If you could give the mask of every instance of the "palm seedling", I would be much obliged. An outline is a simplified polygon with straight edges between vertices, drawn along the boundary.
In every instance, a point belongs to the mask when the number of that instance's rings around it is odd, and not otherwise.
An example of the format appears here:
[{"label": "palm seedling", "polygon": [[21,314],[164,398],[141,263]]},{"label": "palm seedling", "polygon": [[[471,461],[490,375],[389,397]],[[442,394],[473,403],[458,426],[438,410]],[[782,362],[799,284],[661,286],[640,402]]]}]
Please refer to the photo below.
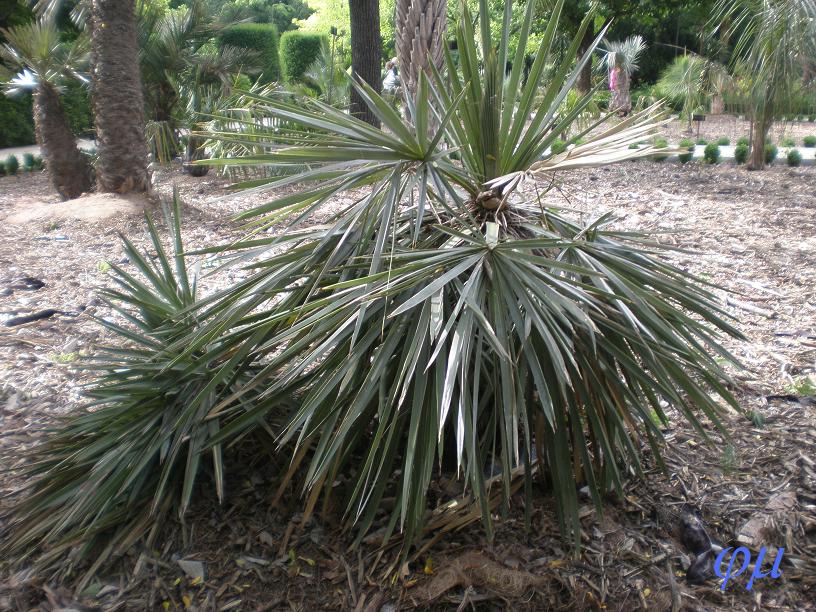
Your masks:
[{"label": "palm seedling", "polygon": [[[582,142],[554,155],[550,147],[583,110],[581,103],[565,114],[559,110],[602,34],[576,64],[574,57],[593,16],[588,15],[568,49],[556,59],[553,46],[563,2],[557,2],[526,80],[522,85],[523,57],[536,3],[527,3],[512,68],[506,76],[510,19],[504,21],[498,41],[491,40],[487,0],[481,0],[478,33],[465,7],[457,29],[458,63],[446,52],[445,70],[419,74],[416,97],[408,100],[409,122],[363,82],[352,84],[382,124],[382,130],[317,100],[290,101],[288,95],[247,93],[269,120],[299,123],[283,142],[271,134],[264,153],[207,162],[235,166],[274,166],[281,175],[244,184],[256,194],[279,193],[239,217],[256,225],[254,237],[206,250],[252,270],[251,276],[208,297],[173,305],[131,341],[149,340],[143,354],[124,349],[125,375],[112,367],[100,386],[109,402],[92,416],[97,437],[72,439],[70,426],[40,450],[35,491],[13,510],[11,551],[43,546],[47,553],[88,541],[114,524],[112,546],[121,547],[155,524],[165,508],[184,510],[203,453],[218,455],[240,436],[266,427],[292,461],[279,490],[296,477],[303,484],[306,522],[322,498],[324,511],[340,503],[346,525],[361,537],[376,524],[385,527],[386,539],[399,532],[406,556],[425,531],[429,488],[438,466],[461,478],[464,496],[446,507],[480,517],[491,534],[494,503],[511,503],[511,493],[521,488],[529,510],[535,480],[552,493],[564,532],[580,541],[578,489],[585,484],[600,510],[602,496],[641,468],[641,441],[659,457],[661,434],[652,414],[665,423],[664,400],[698,427],[700,413],[717,423],[718,397],[734,406],[715,355],[729,356],[717,338],[739,333],[725,320],[713,296],[691,276],[668,262],[657,243],[609,228],[607,215],[585,226],[546,206],[534,179],[542,174],[655,154],[655,146],[627,147],[654,134],[658,110],[650,107],[609,127],[591,126]],[[177,295],[168,273],[144,268],[142,273],[160,277],[133,297],[132,307]],[[428,523],[443,531],[453,527],[444,510]],[[240,143],[245,136],[222,133],[212,137]],[[129,443],[118,450],[104,444],[114,437]],[[133,468],[149,464],[156,468],[147,475]],[[320,225],[303,224],[319,212]],[[494,479],[484,472],[497,465]]]},{"label": "palm seedling", "polygon": [[6,92],[11,95],[24,90],[32,90],[34,94],[34,117],[36,138],[45,158],[51,182],[62,197],[66,199],[75,198],[90,190],[92,185],[92,172],[86,157],[79,150],[67,116],[60,100],[60,89],[68,79],[86,80],[82,73],[88,59],[87,39],[81,37],[72,42],[63,41],[52,19],[43,17],[37,21],[1,31],[7,42],[0,47],[0,57],[20,72],[4,85]]}]

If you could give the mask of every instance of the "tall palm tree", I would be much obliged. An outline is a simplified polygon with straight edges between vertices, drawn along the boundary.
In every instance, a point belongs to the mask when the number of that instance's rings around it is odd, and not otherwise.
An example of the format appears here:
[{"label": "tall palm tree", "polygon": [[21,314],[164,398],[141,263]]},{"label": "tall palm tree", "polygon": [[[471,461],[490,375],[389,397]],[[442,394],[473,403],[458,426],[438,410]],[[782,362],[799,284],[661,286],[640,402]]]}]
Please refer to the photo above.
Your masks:
[{"label": "tall palm tree", "polygon": [[420,73],[424,71],[429,77],[431,64],[441,71],[444,61],[445,36],[447,23],[447,0],[397,0],[395,26],[396,39],[395,44],[402,83],[407,96],[413,100],[416,96]]},{"label": "tall palm tree", "polygon": [[609,75],[609,84],[612,91],[612,99],[610,105],[610,110],[624,114],[628,114],[632,108],[630,89],[630,77],[638,68],[638,58],[646,48],[646,44],[642,36],[635,35],[627,38],[623,41],[607,42],[604,59]]},{"label": "tall palm tree", "polygon": [[[351,37],[351,47],[352,71],[355,76],[365,82],[377,92],[381,91],[381,47],[379,5],[379,0],[349,0],[349,10]],[[379,125],[379,121],[376,115],[369,107],[356,89],[351,92],[350,105],[351,114],[373,125]]]},{"label": "tall palm tree", "polygon": [[803,73],[805,58],[812,57],[816,51],[816,2],[812,0],[718,0],[712,29],[717,32],[724,28],[727,34],[738,35],[732,62],[737,69],[749,82],[749,103],[751,108],[752,144],[748,168],[761,169],[764,165],[764,146],[775,114],[781,111]]},{"label": "tall palm tree", "polygon": [[76,139],[70,128],[70,123],[60,100],[60,88],[65,81],[72,78],[86,79],[79,72],[87,62],[87,40],[82,37],[73,42],[62,41],[52,19],[44,18],[34,22],[1,31],[7,42],[0,49],[0,56],[13,68],[22,71],[4,87],[11,94],[24,89],[32,89],[34,96],[34,118],[36,139],[41,148],[52,183],[60,195],[66,199],[76,198],[92,188],[92,173],[88,158],[78,149]]},{"label": "tall palm tree", "polygon": [[92,53],[92,97],[99,155],[97,166],[97,185],[99,190],[119,193],[148,191],[150,186],[148,167],[148,153],[145,136],[145,122],[142,87],[140,76],[135,7],[133,0],[91,0],[90,16]]}]

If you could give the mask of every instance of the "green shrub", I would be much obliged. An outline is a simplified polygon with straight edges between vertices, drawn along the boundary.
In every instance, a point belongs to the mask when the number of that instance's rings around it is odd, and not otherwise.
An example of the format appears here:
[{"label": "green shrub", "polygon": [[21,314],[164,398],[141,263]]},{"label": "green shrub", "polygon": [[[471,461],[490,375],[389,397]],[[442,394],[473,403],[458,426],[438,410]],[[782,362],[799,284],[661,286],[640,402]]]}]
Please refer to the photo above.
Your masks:
[{"label": "green shrub", "polygon": [[747,161],[749,153],[749,148],[747,144],[740,143],[736,146],[734,154],[735,162],[738,164],[743,164]]},{"label": "green shrub", "polygon": [[774,145],[770,144],[766,144],[764,150],[764,160],[766,164],[771,164],[777,158],[778,152],[778,148]]},{"label": "green shrub", "polygon": [[795,140],[791,137],[785,137],[780,141],[780,145],[784,147],[794,147],[797,145],[796,144]]},{"label": "green shrub", "polygon": [[251,49],[260,52],[264,68],[259,78],[262,83],[274,82],[280,80],[280,64],[278,50],[278,30],[273,24],[263,24],[247,23],[234,25],[224,29],[219,36],[219,43],[220,47],[229,46]]},{"label": "green shrub", "polygon": [[35,144],[35,137],[32,110],[32,95],[26,94],[12,97],[8,97],[0,93],[0,148],[23,146]]},{"label": "green shrub", "polygon": [[551,154],[556,155],[565,152],[567,147],[567,143],[560,139],[555,139],[551,145]]},{"label": "green shrub", "polygon": [[18,158],[14,154],[7,156],[5,163],[5,169],[7,174],[12,175],[16,175],[18,171],[20,166]]},{"label": "green shrub", "polygon": [[809,136],[805,136],[803,139],[803,145],[807,148],[812,148],[816,147],[816,136],[810,135]]},{"label": "green shrub", "polygon": [[737,146],[739,146],[743,145],[747,147],[750,145],[750,140],[746,137],[740,137],[737,141]]},{"label": "green shrub", "polygon": [[24,153],[23,156],[23,167],[24,171],[33,171],[35,162],[34,159],[34,155],[31,153]]},{"label": "green shrub", "polygon": [[705,148],[703,154],[703,159],[705,163],[710,164],[714,164],[718,163],[721,154],[720,149],[718,145],[714,143],[709,143]]},{"label": "green shrub", "polygon": [[327,43],[327,37],[322,35],[306,33],[297,30],[285,32],[280,39],[280,66],[283,79],[288,83],[294,83],[300,81],[309,67],[319,56],[322,45]]},{"label": "green shrub", "polygon": [[[653,146],[657,148],[665,148],[668,146],[668,142],[665,138],[659,137],[654,139]],[[653,160],[659,162],[665,160],[668,156],[664,154],[659,154],[652,157]]]},{"label": "green shrub", "polygon": [[44,164],[42,156],[38,155],[34,155],[33,158],[33,163],[32,170],[37,171],[43,170]]},{"label": "green shrub", "polygon": [[787,162],[788,166],[795,167],[800,166],[802,161],[802,156],[800,152],[796,149],[791,149],[787,154]]},{"label": "green shrub", "polygon": [[678,158],[681,163],[686,163],[690,161],[693,157],[694,147],[694,143],[691,139],[685,138],[680,141],[679,146],[688,150],[688,153],[682,153],[678,155]]},{"label": "green shrub", "polygon": [[809,122],[816,122],[816,116],[812,115],[808,117]]},{"label": "green shrub", "polygon": [[62,105],[74,134],[81,136],[88,135],[93,132],[93,116],[92,112],[89,92],[87,88],[77,82],[72,82],[66,86],[63,94],[61,100]]},{"label": "green shrub", "polygon": [[727,137],[720,137],[715,143],[719,146],[728,146],[732,143],[730,143],[730,139]]},{"label": "green shrub", "polygon": [[708,144],[708,141],[706,140],[707,139],[701,138],[696,141],[696,144],[700,146],[704,146]]}]

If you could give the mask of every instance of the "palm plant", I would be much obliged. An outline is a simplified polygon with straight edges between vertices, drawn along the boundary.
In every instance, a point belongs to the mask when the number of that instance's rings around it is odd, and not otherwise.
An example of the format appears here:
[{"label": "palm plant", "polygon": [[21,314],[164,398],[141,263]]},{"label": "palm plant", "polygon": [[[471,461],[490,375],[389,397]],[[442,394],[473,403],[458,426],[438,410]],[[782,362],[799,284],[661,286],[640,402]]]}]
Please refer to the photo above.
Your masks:
[{"label": "palm plant", "polygon": [[702,57],[692,53],[675,58],[673,63],[662,73],[657,85],[657,89],[661,95],[681,105],[680,117],[687,120],[687,129],[691,131],[693,115],[702,108],[705,101],[704,85],[705,61]]},{"label": "palm plant", "polygon": [[764,166],[764,151],[767,135],[776,113],[785,111],[785,103],[792,98],[795,88],[803,73],[803,65],[816,54],[816,4],[811,0],[718,0],[712,22],[715,32],[725,28],[728,35],[735,34],[739,35],[734,50],[734,65],[738,73],[749,81],[749,103],[751,110],[752,140],[749,168],[760,169]]},{"label": "palm plant", "polygon": [[5,83],[5,90],[9,95],[28,88],[34,92],[34,117],[36,138],[44,156],[51,181],[59,194],[66,199],[75,198],[92,188],[92,174],[88,159],[79,149],[60,99],[60,88],[69,79],[78,79],[83,82],[87,81],[82,72],[88,61],[88,42],[83,36],[73,42],[62,41],[53,20],[42,18],[34,22],[1,31],[7,42],[0,47],[0,55],[12,68],[22,71]]},{"label": "palm plant", "polygon": [[331,105],[341,108],[347,107],[349,95],[349,84],[347,75],[335,58],[328,43],[324,41],[321,45],[320,53],[303,75],[304,84],[297,84],[294,90],[303,93],[311,93],[307,90],[317,92],[319,99]]},{"label": "palm plant", "polygon": [[397,0],[395,8],[395,43],[402,84],[407,96],[412,98],[416,96],[420,73],[425,72],[428,76],[432,67],[441,70],[444,61],[443,50],[446,45],[447,15],[447,0]]},{"label": "palm plant", "polygon": [[[228,46],[218,48],[211,41],[223,27],[229,24],[216,21],[208,12],[204,0],[195,0],[182,10],[166,10],[152,3],[143,2],[139,4],[138,27],[141,69],[150,120],[148,127],[149,144],[154,155],[160,162],[168,162],[178,146],[178,134],[181,129],[190,130],[201,120],[206,100],[215,95],[229,96],[236,76],[244,71],[259,72],[259,55],[251,51]],[[191,137],[188,141],[187,159],[197,159],[200,155],[200,142]]]},{"label": "palm plant", "polygon": [[630,112],[632,108],[630,92],[630,77],[638,68],[638,59],[647,46],[641,35],[633,35],[622,41],[605,42],[606,47],[604,58],[604,63],[608,71],[610,88],[613,92],[609,107],[610,111],[626,114]]},{"label": "palm plant", "polygon": [[[491,41],[487,0],[480,1],[480,37],[465,7],[457,31],[459,64],[446,52],[446,74],[420,75],[408,122],[365,83],[352,84],[384,127],[380,129],[317,100],[290,101],[287,95],[244,92],[270,120],[295,122],[303,128],[264,144],[265,153],[208,162],[234,166],[273,166],[285,176],[247,182],[257,195],[295,185],[299,187],[239,215],[259,232],[243,241],[206,249],[254,271],[246,280],[195,302],[179,298],[168,269],[140,266],[154,288],[125,279],[128,290],[114,296],[141,310],[157,302],[172,304],[145,328],[145,316],[132,318],[142,333],[118,332],[145,347],[145,354],[124,349],[121,369],[111,364],[101,386],[107,404],[85,418],[96,425],[75,438],[69,425],[38,451],[29,473],[36,477],[34,491],[13,510],[11,553],[44,546],[52,563],[67,546],[83,552],[110,527],[115,538],[105,551],[125,545],[161,521],[167,508],[185,509],[203,453],[220,454],[248,432],[269,430],[291,462],[280,489],[298,475],[306,496],[304,522],[319,502],[341,495],[345,521],[362,537],[387,507],[386,537],[401,530],[405,554],[423,533],[428,491],[438,461],[462,477],[469,498],[489,533],[494,500],[507,502],[522,480],[529,509],[536,474],[552,490],[563,529],[580,542],[577,484],[586,484],[599,509],[603,493],[619,488],[623,475],[640,470],[639,441],[644,438],[659,458],[661,431],[654,425],[652,410],[665,420],[664,399],[697,426],[700,411],[717,423],[718,396],[735,407],[714,354],[730,357],[717,340],[721,334],[740,335],[723,317],[711,293],[660,255],[661,245],[608,227],[607,215],[585,226],[544,205],[537,188],[526,186],[538,174],[654,154],[654,147],[628,148],[655,132],[658,109],[648,108],[609,127],[591,126],[584,143],[552,155],[550,146],[591,101],[588,95],[567,114],[559,110],[598,41],[576,64],[573,58],[593,15],[588,15],[567,52],[555,60],[553,46],[563,0],[557,3],[525,83],[520,82],[535,3],[527,3],[508,85],[503,85],[510,33],[507,19],[498,42]],[[242,143],[245,135],[213,134],[223,142]],[[501,467],[499,477],[489,480],[484,470],[492,462]],[[214,472],[217,491],[224,487],[220,460]],[[302,222],[319,211],[322,224],[309,226]],[[118,451],[109,441],[128,440]]]}]

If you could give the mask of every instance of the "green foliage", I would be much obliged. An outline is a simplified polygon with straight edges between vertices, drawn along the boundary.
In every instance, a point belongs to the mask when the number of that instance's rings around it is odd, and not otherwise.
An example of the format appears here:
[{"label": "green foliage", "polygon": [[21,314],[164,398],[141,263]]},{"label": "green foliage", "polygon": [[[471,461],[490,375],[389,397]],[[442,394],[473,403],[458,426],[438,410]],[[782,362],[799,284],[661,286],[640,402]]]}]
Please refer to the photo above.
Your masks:
[{"label": "green foliage", "polygon": [[278,34],[276,26],[272,24],[250,24],[237,24],[224,29],[219,36],[219,42],[222,48],[227,45],[233,47],[251,49],[261,54],[263,71],[259,78],[264,83],[280,81],[280,65],[278,49]]},{"label": "green foliage", "polygon": [[717,139],[716,144],[719,146],[728,146],[732,143],[730,143],[730,139],[727,137],[721,137]]},{"label": "green foliage", "polygon": [[[574,62],[584,32],[580,29],[565,52],[556,46],[556,19],[548,22],[527,81],[522,83],[523,58],[536,4],[528,1],[511,72],[506,76],[510,23],[494,43],[483,0],[480,37],[472,30],[476,20],[465,11],[456,34],[459,64],[446,52],[447,78],[421,76],[409,122],[366,84],[354,85],[383,124],[379,129],[323,103],[273,94],[253,95],[259,115],[252,155],[211,160],[212,165],[273,166],[283,175],[242,185],[272,196],[237,217],[256,226],[251,238],[205,250],[226,256],[249,272],[248,278],[195,302],[189,284],[177,225],[174,258],[164,256],[152,227],[156,264],[128,245],[127,252],[146,282],[115,268],[119,288],[105,292],[136,329],[105,325],[130,343],[105,355],[93,395],[101,404],[53,432],[25,464],[33,483],[9,518],[12,554],[45,548],[40,564],[66,571],[82,557],[97,559],[97,550],[123,552],[143,533],[160,525],[172,508],[182,514],[191,501],[202,458],[213,459],[210,477],[219,496],[224,493],[223,455],[250,433],[268,435],[289,467],[280,489],[301,482],[306,506],[303,523],[319,501],[338,501],[345,524],[362,538],[385,512],[385,540],[400,532],[405,557],[428,525],[428,493],[438,465],[461,480],[470,498],[455,508],[481,518],[490,538],[497,504],[508,504],[522,480],[529,519],[535,479],[552,493],[560,526],[577,548],[581,541],[579,489],[585,487],[599,512],[607,492],[623,493],[622,479],[641,472],[641,441],[659,461],[662,434],[651,412],[665,423],[664,401],[699,428],[701,415],[719,425],[720,402],[739,408],[724,384],[726,375],[713,356],[730,356],[718,338],[741,335],[725,318],[715,295],[672,261],[658,242],[609,227],[609,216],[580,224],[518,186],[526,176],[650,154],[627,151],[628,144],[653,135],[659,111],[652,108],[580,135],[587,142],[560,155],[547,154],[558,135],[569,131],[592,97],[588,94],[566,117],[557,112],[594,48]],[[279,148],[275,121],[300,124]],[[441,509],[431,527],[443,534],[454,516]],[[211,139],[247,143],[246,133],[220,133]],[[500,465],[500,475],[488,480],[483,466]],[[302,222],[321,210],[319,226]]]},{"label": "green foliage", "polygon": [[746,137],[740,137],[737,141],[737,146],[741,146],[743,145],[747,147],[750,145],[750,140]]},{"label": "green foliage", "polygon": [[694,151],[694,146],[695,144],[693,140],[686,138],[680,140],[679,147],[687,149],[688,153],[682,153],[678,155],[678,158],[681,163],[687,163],[692,160]]},{"label": "green foliage", "polygon": [[764,146],[764,160],[766,164],[770,164],[777,158],[778,152],[778,148],[774,145],[769,143]]},{"label": "green foliage", "polygon": [[786,159],[788,166],[795,167],[800,166],[802,161],[802,156],[800,152],[796,149],[792,149],[788,151]]},{"label": "green foliage", "polygon": [[705,148],[703,153],[703,157],[704,163],[710,164],[714,164],[718,163],[721,155],[720,149],[718,145],[714,143],[709,143]]},{"label": "green foliage", "polygon": [[[658,149],[667,148],[668,146],[668,142],[665,138],[659,137],[653,140],[653,146]],[[659,154],[652,157],[653,160],[659,162],[664,161],[668,156],[664,154]]]},{"label": "green foliage", "polygon": [[79,136],[90,134],[93,130],[93,117],[90,98],[90,94],[87,87],[78,82],[69,82],[65,88],[61,100],[64,110],[68,118],[69,123],[73,133]]},{"label": "green foliage", "polygon": [[231,0],[222,4],[213,2],[219,12],[219,20],[223,23],[232,23],[248,19],[255,23],[274,24],[280,33],[296,29],[295,21],[306,19],[315,12],[302,0]]},{"label": "green foliage", "polygon": [[785,137],[780,140],[780,146],[785,147],[794,147],[796,146],[796,142],[794,138],[790,137]]},{"label": "green foliage", "polygon": [[557,138],[552,141],[551,146],[551,154],[556,155],[560,154],[565,152],[567,148],[567,142]]},{"label": "green foliage", "polygon": [[30,145],[35,143],[35,134],[32,113],[32,95],[27,93],[11,97],[0,94],[0,135],[0,148],[14,147]]},{"label": "green foliage", "polygon": [[816,136],[810,135],[803,137],[803,143],[804,147],[808,148],[812,148],[816,147]]},{"label": "green foliage", "polygon": [[27,172],[32,171],[34,168],[35,163],[34,154],[30,153],[23,153],[23,170]]},{"label": "green foliage", "polygon": [[738,164],[743,164],[747,161],[749,154],[749,148],[748,144],[740,143],[735,148],[734,154],[735,162]]},{"label": "green foliage", "polygon": [[281,72],[284,80],[288,83],[293,83],[301,81],[305,73],[321,53],[321,47],[328,44],[328,37],[296,31],[283,33],[280,40],[280,52]]},{"label": "green foliage", "polygon": [[15,155],[11,154],[6,158],[4,165],[5,170],[6,174],[11,175],[16,175],[19,169],[20,165],[18,158]]},{"label": "green foliage", "polygon": [[707,140],[703,138],[699,138],[696,142],[696,145],[700,146],[704,146],[708,144],[708,142]]}]

